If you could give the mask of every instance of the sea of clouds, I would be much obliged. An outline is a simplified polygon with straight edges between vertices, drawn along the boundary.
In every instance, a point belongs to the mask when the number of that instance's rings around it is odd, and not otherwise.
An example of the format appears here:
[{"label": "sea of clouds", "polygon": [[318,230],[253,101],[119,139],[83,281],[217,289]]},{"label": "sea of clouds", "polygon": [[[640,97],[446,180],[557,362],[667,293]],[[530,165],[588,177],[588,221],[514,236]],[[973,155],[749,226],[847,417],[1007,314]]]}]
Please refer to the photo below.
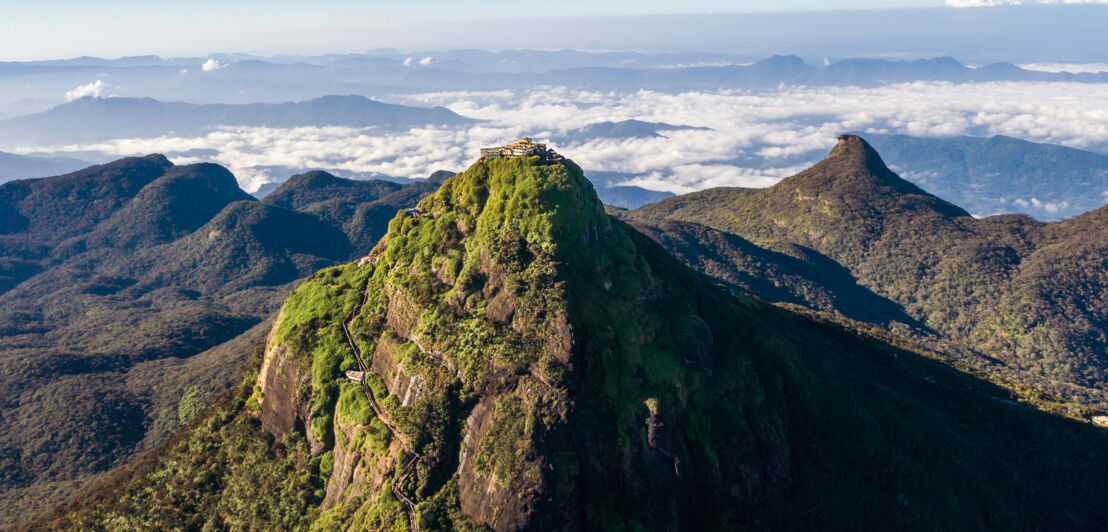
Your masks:
[{"label": "sea of clouds", "polygon": [[[943,82],[912,82],[873,88],[845,87],[779,87],[774,90],[667,93],[645,90],[630,93],[569,90],[558,86],[525,91],[453,92],[395,95],[389,101],[412,105],[440,105],[483,122],[464,128],[416,128],[400,133],[340,127],[273,128],[220,127],[202,136],[123,139],[95,144],[31,147],[22,152],[93,152],[112,157],[159,152],[169,154],[178,164],[211,160],[231,168],[247,191],[289,176],[275,174],[273,167],[297,169],[325,168],[347,174],[422,177],[437,169],[462,170],[474,161],[480,147],[503,144],[525,134],[540,140],[559,139],[553,146],[588,171],[625,173],[624,183],[680,193],[715,186],[766,187],[825,156],[839,134],[848,131],[909,134],[914,136],[1003,135],[1108,153],[1108,84],[1006,82],[959,84]],[[591,123],[628,119],[706,127],[711,129],[670,131],[653,138],[573,140],[572,131]]]}]

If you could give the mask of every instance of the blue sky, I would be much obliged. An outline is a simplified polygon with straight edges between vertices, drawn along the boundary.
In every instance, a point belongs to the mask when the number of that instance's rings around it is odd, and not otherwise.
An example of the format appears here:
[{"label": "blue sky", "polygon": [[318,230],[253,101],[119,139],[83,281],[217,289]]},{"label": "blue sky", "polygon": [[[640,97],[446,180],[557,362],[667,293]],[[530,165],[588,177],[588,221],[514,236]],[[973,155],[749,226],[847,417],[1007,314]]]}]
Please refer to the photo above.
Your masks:
[{"label": "blue sky", "polygon": [[[93,55],[109,58],[128,55],[199,56],[223,51],[266,55],[282,53],[316,53],[362,51],[378,47],[417,48],[479,45],[479,40],[466,41],[465,25],[476,20],[563,17],[612,17],[630,15],[669,15],[683,13],[748,13],[911,8],[929,7],[947,9],[945,5],[1006,4],[1012,0],[839,0],[832,2],[813,0],[691,0],[673,1],[651,0],[524,2],[505,0],[470,2],[439,0],[382,1],[326,0],[311,2],[285,0],[196,0],[170,3],[133,0],[42,0],[35,2],[0,0],[0,60],[46,59]],[[500,47],[543,47],[543,43],[531,43],[518,36],[495,44]],[[444,31],[458,35],[456,44],[435,35]],[[572,47],[572,38],[556,45]],[[1049,0],[1022,0],[1026,3],[1041,3]]]}]

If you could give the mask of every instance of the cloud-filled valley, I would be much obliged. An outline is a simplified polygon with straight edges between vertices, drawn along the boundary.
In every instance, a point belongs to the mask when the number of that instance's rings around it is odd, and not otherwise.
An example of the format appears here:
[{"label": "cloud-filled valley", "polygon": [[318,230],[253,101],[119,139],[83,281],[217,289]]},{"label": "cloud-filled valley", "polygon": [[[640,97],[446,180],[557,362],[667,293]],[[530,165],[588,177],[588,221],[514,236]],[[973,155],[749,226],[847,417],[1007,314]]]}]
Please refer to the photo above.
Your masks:
[{"label": "cloud-filled valley", "polygon": [[[873,88],[843,87],[782,87],[776,90],[665,93],[646,90],[630,93],[571,90],[557,86],[528,91],[444,92],[394,96],[397,103],[426,106],[440,105],[464,116],[484,121],[476,125],[457,127],[418,127],[398,133],[346,127],[221,127],[198,136],[117,139],[99,143],[27,147],[18,152],[94,153],[106,158],[164,151],[184,163],[210,159],[230,167],[249,191],[284,177],[268,168],[325,168],[357,175],[422,177],[437,169],[462,169],[475,159],[479,147],[503,143],[526,133],[539,139],[562,137],[554,146],[589,171],[627,174],[630,184],[678,193],[714,186],[767,186],[823,156],[841,132],[899,133],[925,137],[1003,135],[1103,152],[1108,144],[1108,86],[1100,84],[1009,82],[958,84],[943,82],[912,82]],[[574,141],[572,131],[594,123],[630,119],[702,127],[710,129],[666,131],[651,138],[596,138]]]}]

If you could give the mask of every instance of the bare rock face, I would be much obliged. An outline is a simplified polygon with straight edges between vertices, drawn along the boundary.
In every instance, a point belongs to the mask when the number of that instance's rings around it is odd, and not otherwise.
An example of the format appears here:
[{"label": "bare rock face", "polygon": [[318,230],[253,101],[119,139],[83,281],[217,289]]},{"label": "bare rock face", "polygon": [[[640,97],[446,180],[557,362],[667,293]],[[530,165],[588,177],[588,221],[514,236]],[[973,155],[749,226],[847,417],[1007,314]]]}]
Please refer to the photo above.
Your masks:
[{"label": "bare rock face", "polygon": [[290,431],[296,430],[310,435],[310,431],[306,430],[308,423],[308,412],[307,408],[311,382],[310,369],[305,367],[291,351],[288,347],[275,341],[275,334],[281,321],[279,317],[275,322],[268,340],[263,362],[258,378],[258,384],[261,396],[259,402],[261,406],[260,417],[263,428],[279,439]]},{"label": "bare rock face", "polygon": [[333,469],[326,486],[326,495],[320,507],[325,510],[344,504],[351,499],[367,493],[371,494],[380,492],[388,475],[393,471],[397,459],[402,456],[398,442],[392,442],[387,452],[378,455],[364,453],[359,443],[363,442],[364,432],[368,429],[362,425],[349,425],[336,418],[335,423],[336,442],[333,450],[334,454]]},{"label": "bare rock face", "polygon": [[388,326],[399,336],[403,338],[409,338],[418,322],[418,310],[415,305],[402,290],[395,290],[389,293],[389,300],[387,318]]},{"label": "bare rock face", "polygon": [[[323,509],[331,508],[341,503],[347,488],[354,483],[355,475],[360,468],[364,469],[361,454],[351,447],[356,440],[357,433],[365,428],[360,425],[350,426],[336,418],[334,426],[336,435],[342,434],[337,440],[334,449],[334,459],[332,473],[327,483],[325,497],[322,505]],[[361,476],[364,477],[364,470]]]},{"label": "bare rock face", "polygon": [[382,335],[373,354],[373,359],[370,369],[384,381],[388,393],[400,399],[400,406],[405,407],[417,402],[423,395],[426,383],[425,377],[418,373],[406,371],[405,367],[396,360],[398,350],[403,346],[412,342],[399,339],[390,331]]},{"label": "bare rock face", "polygon": [[515,310],[515,304],[508,294],[502,292],[490,300],[486,309],[486,317],[496,323],[501,324],[510,324]]},{"label": "bare rock face", "polygon": [[[497,509],[487,504],[491,495],[500,495],[491,476],[482,476],[475,471],[473,458],[478,452],[478,446],[492,424],[495,401],[494,397],[485,397],[475,406],[466,420],[465,431],[459,461],[459,495],[462,511],[480,521],[487,523],[497,523]],[[502,531],[506,528],[495,528]]]},{"label": "bare rock face", "polygon": [[393,387],[390,387],[397,378],[400,370],[399,366],[396,361],[396,355],[402,344],[400,340],[393,334],[384,333],[379,339],[372,357],[371,370],[379,376],[385,382],[386,386],[391,394],[396,394]]}]

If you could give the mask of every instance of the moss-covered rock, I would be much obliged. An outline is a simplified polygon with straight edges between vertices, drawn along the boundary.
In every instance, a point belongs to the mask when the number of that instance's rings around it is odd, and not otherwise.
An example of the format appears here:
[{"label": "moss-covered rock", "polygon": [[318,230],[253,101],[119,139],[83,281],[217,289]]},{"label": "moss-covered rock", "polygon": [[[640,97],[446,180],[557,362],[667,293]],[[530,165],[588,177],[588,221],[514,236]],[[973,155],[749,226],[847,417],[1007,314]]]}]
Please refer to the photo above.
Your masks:
[{"label": "moss-covered rock", "polygon": [[[1007,392],[877,337],[733,294],[702,279],[630,226],[608,216],[576,165],[523,158],[480,162],[446,182],[412,214],[398,213],[372,253],[378,260],[322,270],[289,296],[269,349],[264,375],[286,366],[304,385],[302,394],[277,394],[271,383],[261,393],[261,424],[243,400],[211,413],[152,463],[158,472],[205,446],[235,456],[204,424],[226,419],[255,430],[239,437],[271,442],[272,464],[292,462],[309,473],[300,489],[304,514],[293,528],[403,530],[410,526],[402,498],[413,499],[421,530],[660,530],[759,529],[1018,528],[1030,522],[1046,528],[1090,528],[1106,517],[1108,492],[1099,485],[1108,468],[1104,435],[1091,427],[1007,403]],[[244,498],[224,473],[208,484],[192,483],[182,474],[173,478],[172,489],[230,501],[225,504],[198,504],[193,516],[174,514],[163,525],[200,528],[205,522],[236,523],[250,511],[259,527],[278,526],[287,501]],[[68,526],[110,526],[108,517],[156,518],[120,501],[151,490],[156,477],[138,468],[112,489],[74,505],[56,523]],[[371,370],[364,378],[382,412],[366,424],[365,404],[353,396],[344,371],[363,368]],[[303,427],[265,422],[285,411],[299,412]]]}]

